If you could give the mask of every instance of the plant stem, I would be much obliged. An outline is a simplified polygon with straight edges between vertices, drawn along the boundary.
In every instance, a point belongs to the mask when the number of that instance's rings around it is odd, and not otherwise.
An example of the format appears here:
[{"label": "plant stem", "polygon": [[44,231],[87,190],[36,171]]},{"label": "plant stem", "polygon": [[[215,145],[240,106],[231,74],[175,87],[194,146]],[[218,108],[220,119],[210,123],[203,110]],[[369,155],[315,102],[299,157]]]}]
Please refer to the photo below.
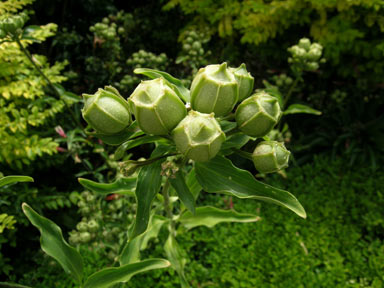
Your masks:
[{"label": "plant stem", "polygon": [[282,109],[284,110],[284,109],[288,102],[291,96],[299,81],[300,77],[298,75],[292,84],[284,100]]},{"label": "plant stem", "polygon": [[169,191],[170,183],[168,179],[167,179],[163,187],[162,192],[164,199],[164,206],[167,216],[168,217],[170,221],[170,226],[169,224],[170,229],[170,233],[175,236],[175,223],[173,220],[173,216],[172,209],[170,203]]},{"label": "plant stem", "polygon": [[253,161],[252,157],[252,153],[247,152],[232,148],[233,151],[237,154],[243,158]]},{"label": "plant stem", "polygon": [[[36,64],[28,50],[23,46],[19,38],[15,37],[14,39],[20,49],[34,67],[47,83],[48,85],[59,100],[61,99],[61,95],[60,94],[55,87],[48,77],[47,77],[37,64]],[[64,103],[66,107],[69,111],[73,119],[79,127],[83,127],[82,125],[68,105],[66,101],[63,100]]]}]

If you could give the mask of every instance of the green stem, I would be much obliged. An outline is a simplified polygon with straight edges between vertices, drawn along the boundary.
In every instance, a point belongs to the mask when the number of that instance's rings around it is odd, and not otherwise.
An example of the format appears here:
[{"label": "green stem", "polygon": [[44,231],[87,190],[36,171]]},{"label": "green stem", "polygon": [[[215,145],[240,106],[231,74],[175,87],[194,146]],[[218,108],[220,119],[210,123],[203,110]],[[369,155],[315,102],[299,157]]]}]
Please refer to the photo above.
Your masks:
[{"label": "green stem", "polygon": [[[15,36],[14,41],[16,42],[20,49],[34,67],[38,73],[42,76],[58,99],[62,99],[60,94],[55,87],[48,77],[47,77],[37,64],[36,64],[28,50],[23,46],[19,38]],[[76,117],[73,112],[68,105],[66,101],[63,100],[64,103],[66,107],[69,111],[73,119],[79,127],[83,127],[79,120]]]},{"label": "green stem", "polygon": [[166,213],[166,214],[170,221],[170,226],[169,224],[170,229],[170,233],[175,236],[175,223],[173,219],[173,215],[172,210],[170,203],[170,199],[169,194],[170,183],[168,179],[167,179],[163,187],[162,192],[164,200],[164,206]]},{"label": "green stem", "polygon": [[292,84],[284,100],[282,109],[284,110],[284,109],[288,102],[291,96],[299,81],[300,77],[298,76],[296,76],[296,78]]},{"label": "green stem", "polygon": [[243,158],[253,161],[252,157],[252,153],[247,152],[237,149],[233,149],[235,148],[231,149],[238,155],[242,157]]}]

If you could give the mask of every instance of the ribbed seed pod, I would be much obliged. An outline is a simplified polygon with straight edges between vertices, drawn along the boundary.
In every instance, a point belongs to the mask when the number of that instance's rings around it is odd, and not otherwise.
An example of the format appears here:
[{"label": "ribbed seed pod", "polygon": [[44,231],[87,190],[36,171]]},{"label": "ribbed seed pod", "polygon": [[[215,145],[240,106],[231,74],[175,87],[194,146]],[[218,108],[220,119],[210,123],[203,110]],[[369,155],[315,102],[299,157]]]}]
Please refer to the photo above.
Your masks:
[{"label": "ribbed seed pod", "polygon": [[83,95],[85,102],[84,108],[82,110],[83,117],[87,122],[90,125],[98,132],[110,135],[115,134],[121,131],[129,125],[131,121],[131,115],[130,115],[128,102],[124,99],[114,87],[110,86],[106,86],[105,89],[99,89],[94,95],[84,94]]},{"label": "ribbed seed pod", "polygon": [[276,172],[284,168],[288,167],[290,152],[285,148],[284,144],[276,141],[264,141],[259,143],[253,152],[252,157],[255,167],[259,172],[264,173],[271,173]]},{"label": "ribbed seed pod", "polygon": [[185,105],[180,99],[175,92],[166,82],[163,78],[158,78],[153,80],[143,81],[140,83],[128,100],[140,128],[147,134],[160,135],[166,135],[171,132],[182,119],[186,116],[187,112]]},{"label": "ribbed seed pod", "polygon": [[235,117],[238,127],[241,131],[247,135],[255,137],[261,137],[266,135],[278,122],[281,116],[281,110],[278,102],[276,98],[272,96],[265,92],[258,92],[243,101],[237,108]]},{"label": "ribbed seed pod", "polygon": [[238,68],[229,68],[230,71],[234,74],[235,78],[238,83],[239,95],[238,101],[241,101],[245,99],[250,96],[253,90],[254,86],[254,79],[251,74],[247,71],[246,66],[243,62]]},{"label": "ribbed seed pod", "polygon": [[216,119],[214,117],[213,113],[209,114],[205,114],[191,110],[188,114],[178,125],[172,132],[172,136],[178,150],[190,159],[200,162],[204,162],[209,160],[216,156],[220,149],[222,144],[226,139],[225,135]]},{"label": "ribbed seed pod", "polygon": [[214,113],[216,117],[224,116],[230,113],[238,100],[238,84],[233,73],[227,69],[227,64],[225,63],[219,65],[209,65],[204,68],[201,68],[193,80],[191,87],[191,106],[193,110],[203,113]]}]

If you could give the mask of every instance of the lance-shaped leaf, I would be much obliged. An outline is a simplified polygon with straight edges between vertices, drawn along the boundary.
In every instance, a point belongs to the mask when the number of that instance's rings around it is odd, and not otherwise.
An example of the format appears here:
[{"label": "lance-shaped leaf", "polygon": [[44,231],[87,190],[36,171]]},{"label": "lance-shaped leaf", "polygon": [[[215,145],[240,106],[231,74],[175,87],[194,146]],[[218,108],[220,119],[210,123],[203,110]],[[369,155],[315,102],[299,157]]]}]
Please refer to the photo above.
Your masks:
[{"label": "lance-shaped leaf", "polygon": [[194,199],[197,199],[201,190],[202,190],[202,187],[198,181],[197,181],[195,168],[192,168],[192,169],[188,174],[186,178],[186,183],[189,188],[189,189],[194,197]]},{"label": "lance-shaped leaf", "polygon": [[146,249],[149,240],[157,237],[160,230],[164,223],[168,222],[168,219],[159,215],[153,215],[150,220],[147,230],[142,234],[133,239],[128,241],[125,246],[119,258],[119,261],[121,266],[139,261],[140,259],[140,252]]},{"label": "lance-shaped leaf", "polygon": [[18,284],[7,282],[0,282],[0,288],[31,288],[33,287]]},{"label": "lance-shaped leaf", "polygon": [[317,110],[306,105],[300,104],[291,104],[283,113],[284,115],[291,114],[306,114],[321,115],[322,113],[321,111]]},{"label": "lance-shaped leaf", "polygon": [[134,190],[136,186],[137,177],[132,177],[126,178],[122,177],[111,183],[100,183],[96,182],[83,178],[78,178],[79,183],[85,188],[94,192],[101,195],[114,194],[123,194],[127,195],[134,196]]},{"label": "lance-shaped leaf", "polygon": [[248,141],[252,139],[252,138],[242,133],[235,133],[237,134],[230,135],[222,145],[220,153],[224,154],[225,155],[231,154],[233,153],[232,148],[239,149],[245,145]]},{"label": "lance-shaped leaf", "polygon": [[77,250],[69,245],[64,239],[60,227],[50,220],[40,215],[24,202],[22,208],[24,213],[32,224],[40,231],[41,235],[40,239],[41,249],[50,256],[57,260],[65,271],[73,276],[78,283],[82,283],[83,273],[83,261],[81,256]]},{"label": "lance-shaped leaf", "polygon": [[291,210],[301,217],[306,218],[306,213],[304,209],[297,199],[289,192],[263,183],[256,180],[250,172],[238,168],[233,165],[231,161],[221,156],[218,156],[207,162],[196,162],[195,165],[197,178],[204,190],[208,192],[229,194],[241,198],[252,198],[274,203],[287,208]]},{"label": "lance-shaped leaf", "polygon": [[194,215],[188,211],[182,214],[182,216],[178,219],[187,229],[191,229],[195,227],[201,226],[205,226],[211,228],[220,223],[225,222],[240,222],[242,223],[255,222],[261,219],[257,215],[239,213],[233,210],[224,210],[209,206],[197,207]]},{"label": "lance-shaped leaf", "polygon": [[171,267],[178,273],[180,279],[180,283],[182,288],[186,288],[190,287],[187,280],[185,276],[184,269],[186,263],[186,259],[182,257],[182,251],[177,242],[176,241],[175,237],[170,233],[168,238],[164,246],[164,249],[168,259],[171,263]]},{"label": "lance-shaped leaf", "polygon": [[194,196],[191,192],[185,181],[184,175],[182,171],[180,170],[175,174],[175,178],[169,178],[169,180],[172,186],[175,190],[180,199],[187,209],[193,213],[195,212],[195,200]]},{"label": "lance-shaped leaf", "polygon": [[89,277],[84,285],[84,288],[106,288],[110,287],[115,284],[129,281],[134,275],[140,273],[145,272],[150,270],[166,268],[170,266],[170,262],[166,260],[162,259],[150,259],[139,262],[133,263],[118,267],[106,268],[99,271],[93,274]]},{"label": "lance-shaped leaf", "polygon": [[120,160],[124,155],[126,151],[135,147],[142,145],[142,144],[153,143],[160,140],[167,141],[167,140],[160,136],[153,136],[147,135],[149,136],[145,136],[131,140],[125,142],[118,147],[115,152],[114,157],[115,160]]},{"label": "lance-shaped leaf", "polygon": [[183,84],[180,80],[165,72],[157,70],[145,68],[138,68],[134,70],[134,73],[138,74],[142,74],[152,79],[155,79],[161,77],[168,81],[170,85],[174,88],[174,90],[178,95],[185,103],[190,102],[190,92]]},{"label": "lance-shaped leaf", "polygon": [[122,130],[121,132],[113,134],[114,135],[109,135],[97,132],[86,132],[87,134],[95,137],[100,139],[105,143],[111,145],[119,145],[125,142],[134,137],[142,136],[145,133],[141,131],[138,126],[137,121],[134,121],[130,126]]},{"label": "lance-shaped leaf", "polygon": [[0,178],[0,187],[10,184],[18,182],[32,182],[34,181],[32,177],[27,176],[11,175],[9,176],[7,176]]},{"label": "lance-shaped leaf", "polygon": [[134,227],[131,236],[130,234],[130,239],[132,239],[146,231],[148,225],[152,203],[153,199],[159,191],[161,186],[161,165],[162,161],[160,160],[149,165],[142,167],[139,173],[137,181],[136,191],[135,191],[137,202],[137,209]]}]

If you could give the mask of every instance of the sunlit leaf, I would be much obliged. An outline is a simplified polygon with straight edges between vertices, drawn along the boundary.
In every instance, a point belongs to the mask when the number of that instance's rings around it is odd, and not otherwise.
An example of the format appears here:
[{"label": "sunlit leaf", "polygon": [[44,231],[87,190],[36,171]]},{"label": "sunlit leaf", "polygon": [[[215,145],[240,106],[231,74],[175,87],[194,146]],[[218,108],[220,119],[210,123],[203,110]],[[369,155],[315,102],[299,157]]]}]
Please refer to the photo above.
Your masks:
[{"label": "sunlit leaf", "polygon": [[260,220],[258,216],[250,214],[239,213],[233,210],[224,210],[209,206],[195,208],[197,209],[194,215],[188,211],[182,214],[182,216],[178,219],[187,229],[191,229],[195,227],[201,226],[205,226],[211,228],[220,223],[225,222],[240,222],[244,223],[253,222]]},{"label": "sunlit leaf", "polygon": [[31,288],[33,287],[18,284],[6,282],[0,282],[0,288]]},{"label": "sunlit leaf", "polygon": [[184,269],[186,263],[186,259],[184,258],[183,258],[181,249],[176,241],[175,237],[170,233],[168,238],[164,246],[164,250],[167,256],[167,259],[171,262],[171,266],[178,274],[180,279],[180,283],[182,288],[186,288],[190,287],[187,280],[185,276]]},{"label": "sunlit leaf", "polygon": [[274,203],[287,208],[291,210],[301,217],[306,218],[306,213],[304,209],[297,199],[289,192],[263,183],[256,180],[251,173],[245,170],[241,170],[233,165],[230,160],[220,156],[218,156],[207,162],[196,162],[195,165],[197,178],[204,190],[208,192],[229,194],[241,198],[251,198]]},{"label": "sunlit leaf", "polygon": [[142,234],[133,239],[128,241],[125,246],[119,258],[120,266],[124,265],[139,261],[140,259],[140,251],[145,250],[147,246],[149,240],[153,238],[157,238],[159,232],[164,223],[165,223],[169,220],[167,218],[157,215],[153,215],[150,220],[147,230]]},{"label": "sunlit leaf", "polygon": [[175,190],[180,199],[187,209],[193,213],[195,212],[195,200],[194,196],[191,192],[185,181],[184,175],[182,171],[180,170],[175,174],[175,178],[169,178],[169,180],[172,186]]},{"label": "sunlit leaf", "polygon": [[151,270],[158,269],[166,268],[170,266],[170,262],[166,260],[162,259],[149,259],[144,261],[128,264],[120,267],[116,267],[106,268],[99,271],[93,274],[89,277],[84,285],[84,288],[106,288],[110,287],[115,284],[119,283],[123,283],[129,281],[134,275]]},{"label": "sunlit leaf", "polygon": [[15,175],[9,175],[11,176],[7,176],[0,178],[0,187],[14,183],[21,182],[32,182],[34,181],[32,177],[27,176]]},{"label": "sunlit leaf", "polygon": [[134,196],[134,190],[136,186],[137,177],[127,177],[129,178],[122,177],[111,183],[100,183],[90,180],[82,178],[78,178],[79,183],[85,188],[94,192],[98,194],[104,195],[111,194],[123,194],[127,195]]},{"label": "sunlit leaf", "polygon": [[39,229],[41,235],[40,239],[41,249],[50,256],[57,260],[65,271],[73,276],[78,283],[82,283],[83,273],[83,261],[81,256],[77,250],[69,245],[64,239],[60,227],[50,220],[40,215],[27,204],[23,202],[22,207],[24,213],[32,224]]},{"label": "sunlit leaf", "polygon": [[314,109],[306,105],[300,104],[291,104],[283,113],[284,115],[293,114],[306,114],[321,115],[322,113],[321,111]]},{"label": "sunlit leaf", "polygon": [[188,174],[186,177],[186,183],[189,188],[189,189],[194,197],[194,199],[197,199],[202,188],[200,184],[197,180],[196,177],[196,173],[195,168],[192,168],[192,169]]},{"label": "sunlit leaf", "polygon": [[146,231],[148,225],[152,203],[153,199],[159,191],[161,186],[161,165],[162,161],[157,161],[149,165],[142,167],[139,173],[137,181],[136,191],[137,209],[134,227],[132,233],[129,237],[132,239]]}]

